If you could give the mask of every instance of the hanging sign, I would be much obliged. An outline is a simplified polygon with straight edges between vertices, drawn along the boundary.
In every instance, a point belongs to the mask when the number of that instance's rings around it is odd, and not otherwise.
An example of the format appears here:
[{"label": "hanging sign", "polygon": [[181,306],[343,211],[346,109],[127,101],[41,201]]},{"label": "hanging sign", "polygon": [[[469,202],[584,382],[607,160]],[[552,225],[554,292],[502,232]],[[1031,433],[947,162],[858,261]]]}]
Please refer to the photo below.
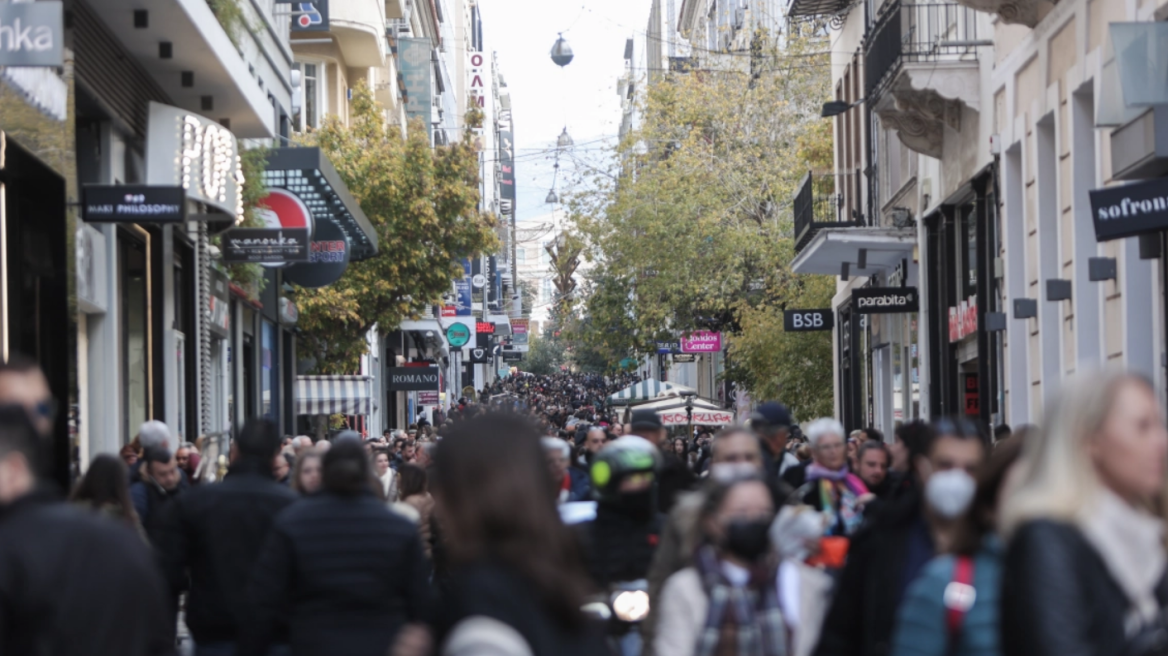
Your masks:
[{"label": "hanging sign", "polygon": [[681,353],[700,353],[719,352],[722,348],[722,338],[720,332],[698,331],[684,337],[680,340]]},{"label": "hanging sign", "polygon": [[826,309],[796,310],[784,310],[784,331],[789,332],[829,331],[833,329],[834,323],[834,312],[830,308]]},{"label": "hanging sign", "polygon": [[0,67],[63,67],[63,3],[58,1],[40,1],[36,2],[0,2]]},{"label": "hanging sign", "polygon": [[431,96],[432,65],[431,58],[431,40],[424,38],[398,38],[398,68],[406,90],[406,114],[408,120],[419,119],[431,140],[433,127],[431,117],[432,111]]},{"label": "hanging sign", "polygon": [[388,389],[398,391],[435,390],[439,389],[439,371],[437,367],[391,367],[386,369],[388,376]]},{"label": "hanging sign", "polygon": [[215,121],[179,108],[151,101],[149,107],[146,153],[146,182],[150,185],[175,185],[185,187],[188,198],[215,208],[233,217],[241,217],[243,210],[240,188],[244,182],[236,138],[230,131]]},{"label": "hanging sign", "polygon": [[81,214],[83,222],[177,223],[181,223],[186,220],[186,191],[180,186],[108,185],[84,185],[83,190],[82,210]]},{"label": "hanging sign", "polygon": [[472,348],[470,354],[472,363],[488,363],[491,359],[491,351],[487,348]]},{"label": "hanging sign", "polygon": [[329,32],[329,5],[328,0],[314,0],[310,2],[292,3],[294,13],[290,31],[294,33],[299,32]]},{"label": "hanging sign", "polygon": [[454,348],[460,348],[464,346],[470,341],[471,335],[471,331],[465,324],[459,323],[452,323],[446,330],[446,338],[450,346]]},{"label": "hanging sign", "polygon": [[480,321],[476,323],[476,332],[479,334],[483,334],[490,335],[495,333],[495,324],[490,322]]},{"label": "hanging sign", "polygon": [[215,268],[211,268],[211,292],[209,298],[208,312],[209,327],[213,335],[224,339],[230,336],[230,304],[229,281],[227,275]]},{"label": "hanging sign", "polygon": [[288,267],[284,273],[284,279],[303,287],[314,288],[326,286],[338,280],[348,268],[350,253],[350,245],[346,236],[337,224],[331,221],[321,221],[316,227],[314,239],[311,241],[308,262]]},{"label": "hanging sign", "polygon": [[672,342],[656,341],[657,354],[663,354],[680,353],[681,349],[680,342],[674,341]]},{"label": "hanging sign", "polygon": [[518,351],[503,351],[501,355],[504,362],[518,362],[523,360],[523,353]]},{"label": "hanging sign", "polygon": [[889,287],[885,288],[863,288],[852,290],[853,311],[859,314],[899,313],[916,312],[920,309],[916,287]]},{"label": "hanging sign", "polygon": [[419,391],[417,395],[418,404],[423,406],[436,405],[439,403],[439,392],[436,390],[426,390],[424,391]]},{"label": "hanging sign", "polygon": [[685,354],[677,353],[679,354],[674,354],[670,357],[674,363],[691,363],[696,361],[697,355],[695,354]]},{"label": "hanging sign", "polygon": [[964,398],[965,414],[968,416],[976,416],[980,414],[980,403],[978,387],[978,375],[974,373],[963,374],[964,382]]},{"label": "hanging sign", "polygon": [[1168,229],[1168,183],[1162,177],[1150,180],[1121,186],[1102,188],[1089,191],[1089,195],[1097,241],[1108,241]]},{"label": "hanging sign", "polygon": [[309,260],[309,242],[307,232],[302,230],[289,230],[265,228],[236,228],[223,233],[221,244],[222,260],[227,263],[261,263],[284,264],[294,262],[303,262]]}]

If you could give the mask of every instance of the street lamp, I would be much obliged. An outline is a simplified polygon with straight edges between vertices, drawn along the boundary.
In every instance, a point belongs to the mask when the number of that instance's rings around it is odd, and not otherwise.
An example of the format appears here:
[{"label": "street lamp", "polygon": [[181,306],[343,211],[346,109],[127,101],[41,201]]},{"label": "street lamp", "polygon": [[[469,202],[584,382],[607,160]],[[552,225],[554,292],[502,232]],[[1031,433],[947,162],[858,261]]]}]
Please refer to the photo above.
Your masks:
[{"label": "street lamp", "polygon": [[568,133],[565,125],[562,132],[557,138],[557,148],[567,148],[573,146],[574,142]]},{"label": "street lamp", "polygon": [[693,432],[692,428],[693,424],[693,419],[694,397],[696,396],[696,392],[690,391],[685,391],[681,393],[685,400],[685,405],[687,420],[687,434],[686,438],[687,444],[693,437]]},{"label": "street lamp", "polygon": [[827,102],[822,106],[821,117],[827,118],[841,114],[862,103],[865,99],[861,98],[853,103],[849,103],[846,101],[839,100]]},{"label": "street lamp", "polygon": [[562,68],[570,63],[573,59],[574,55],[572,50],[565,39],[562,36],[561,32],[551,51],[551,58],[554,63]]}]

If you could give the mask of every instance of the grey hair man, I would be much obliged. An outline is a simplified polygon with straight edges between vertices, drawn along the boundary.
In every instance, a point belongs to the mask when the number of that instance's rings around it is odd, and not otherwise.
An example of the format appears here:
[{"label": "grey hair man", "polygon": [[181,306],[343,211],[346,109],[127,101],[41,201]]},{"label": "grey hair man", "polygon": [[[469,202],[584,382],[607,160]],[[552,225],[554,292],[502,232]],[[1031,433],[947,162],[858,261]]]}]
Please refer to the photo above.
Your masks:
[{"label": "grey hair man", "polygon": [[303,435],[293,438],[292,446],[295,456],[298,457],[303,453],[313,447],[313,443],[311,437]]}]

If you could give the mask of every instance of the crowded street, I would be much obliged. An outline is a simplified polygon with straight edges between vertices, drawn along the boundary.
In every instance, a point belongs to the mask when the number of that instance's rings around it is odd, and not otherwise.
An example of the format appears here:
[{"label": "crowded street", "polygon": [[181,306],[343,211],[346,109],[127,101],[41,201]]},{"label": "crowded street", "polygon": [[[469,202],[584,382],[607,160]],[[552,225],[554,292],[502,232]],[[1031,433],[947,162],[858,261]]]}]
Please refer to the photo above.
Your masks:
[{"label": "crowded street", "polygon": [[1168,656],[1168,127],[1168,0],[28,0],[0,0],[0,656]]}]

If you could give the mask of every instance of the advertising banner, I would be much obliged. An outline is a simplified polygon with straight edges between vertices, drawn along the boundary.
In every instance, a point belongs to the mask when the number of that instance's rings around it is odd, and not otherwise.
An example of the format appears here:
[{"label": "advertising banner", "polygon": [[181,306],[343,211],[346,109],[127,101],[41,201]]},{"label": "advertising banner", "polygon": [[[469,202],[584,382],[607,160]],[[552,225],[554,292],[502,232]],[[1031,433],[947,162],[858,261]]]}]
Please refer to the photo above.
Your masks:
[{"label": "advertising banner", "polygon": [[429,39],[421,38],[398,38],[398,49],[399,70],[405,85],[407,94],[406,113],[409,120],[420,118],[432,141],[431,66],[431,54],[432,46]]}]

